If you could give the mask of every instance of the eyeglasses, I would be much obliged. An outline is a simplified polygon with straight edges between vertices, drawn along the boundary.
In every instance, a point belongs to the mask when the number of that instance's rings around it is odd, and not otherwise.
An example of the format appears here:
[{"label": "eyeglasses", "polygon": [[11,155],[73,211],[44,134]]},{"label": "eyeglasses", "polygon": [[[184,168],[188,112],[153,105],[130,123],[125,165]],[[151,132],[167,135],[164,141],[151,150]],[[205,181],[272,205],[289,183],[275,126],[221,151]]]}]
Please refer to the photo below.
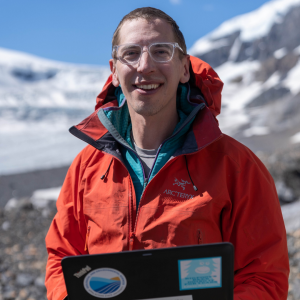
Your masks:
[{"label": "eyeglasses", "polygon": [[[118,45],[113,47],[112,56],[113,58],[117,58],[121,63],[128,65],[132,65],[138,63],[141,57],[143,52],[143,47],[138,44],[133,44],[128,44]],[[154,43],[147,46],[147,51],[152,59],[156,62],[160,63],[164,63],[168,62],[172,60],[174,54],[175,48],[178,48],[181,52],[185,54],[181,47],[176,43]]]}]

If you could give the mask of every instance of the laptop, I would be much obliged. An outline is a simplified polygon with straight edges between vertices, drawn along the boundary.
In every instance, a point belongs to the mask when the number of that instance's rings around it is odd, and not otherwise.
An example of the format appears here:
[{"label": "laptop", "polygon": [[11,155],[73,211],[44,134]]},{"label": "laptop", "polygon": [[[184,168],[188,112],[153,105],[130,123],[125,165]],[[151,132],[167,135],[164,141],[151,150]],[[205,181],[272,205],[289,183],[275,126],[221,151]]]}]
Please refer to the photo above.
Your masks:
[{"label": "laptop", "polygon": [[68,294],[68,300],[94,300],[98,298],[134,300],[189,300],[204,299],[233,300],[234,247],[229,243],[210,244],[145,250],[139,250],[105,254],[71,256],[63,258],[61,262]]}]

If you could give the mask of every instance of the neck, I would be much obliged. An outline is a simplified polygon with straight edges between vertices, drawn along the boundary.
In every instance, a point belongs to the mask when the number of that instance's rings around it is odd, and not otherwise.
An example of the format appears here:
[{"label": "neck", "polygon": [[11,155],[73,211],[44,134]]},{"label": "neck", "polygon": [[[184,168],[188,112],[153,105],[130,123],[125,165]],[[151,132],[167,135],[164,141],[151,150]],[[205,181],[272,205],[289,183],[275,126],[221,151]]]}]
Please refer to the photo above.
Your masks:
[{"label": "neck", "polygon": [[137,114],[134,112],[130,112],[131,119],[132,123],[132,129],[134,141],[136,145],[140,148],[145,149],[158,149],[161,144],[169,137],[171,136],[179,120],[179,118],[175,105],[175,109],[168,111],[167,114],[157,114],[153,116],[144,116]]}]

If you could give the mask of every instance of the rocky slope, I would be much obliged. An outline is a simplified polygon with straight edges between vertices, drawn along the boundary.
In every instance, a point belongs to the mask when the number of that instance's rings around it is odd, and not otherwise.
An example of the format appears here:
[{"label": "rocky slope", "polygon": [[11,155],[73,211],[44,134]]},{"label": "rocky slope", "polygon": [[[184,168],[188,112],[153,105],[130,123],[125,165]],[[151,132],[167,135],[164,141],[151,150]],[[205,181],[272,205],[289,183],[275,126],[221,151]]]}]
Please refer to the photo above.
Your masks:
[{"label": "rocky slope", "polygon": [[215,69],[225,84],[222,101],[222,112],[219,118],[221,128],[224,132],[232,135],[255,151],[260,150],[271,153],[276,149],[286,149],[292,144],[300,142],[300,58],[300,0],[278,0],[268,2],[257,10],[241,16],[236,17],[224,23],[210,34],[198,40],[190,50],[190,53],[210,63]]},{"label": "rocky slope", "polygon": [[[47,201],[38,206],[36,201],[30,198],[23,198],[16,201],[10,201],[6,208],[0,211],[0,233],[1,237],[0,242],[0,300],[46,300],[46,290],[44,284],[47,253],[45,248],[44,239],[53,217],[56,212],[55,201]],[[288,300],[300,300],[300,226],[287,231],[287,236],[291,271],[289,281],[289,295]],[[288,219],[288,214],[284,214]],[[300,204],[297,212],[299,212]]]}]

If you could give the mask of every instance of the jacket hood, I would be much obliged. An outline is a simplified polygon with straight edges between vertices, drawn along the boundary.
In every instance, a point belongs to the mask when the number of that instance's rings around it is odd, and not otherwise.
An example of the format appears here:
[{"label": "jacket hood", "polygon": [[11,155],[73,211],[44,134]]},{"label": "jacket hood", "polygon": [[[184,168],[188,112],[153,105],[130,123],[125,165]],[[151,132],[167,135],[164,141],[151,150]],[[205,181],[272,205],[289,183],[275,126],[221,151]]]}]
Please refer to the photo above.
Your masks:
[{"label": "jacket hood", "polygon": [[[186,84],[188,92],[182,93],[183,89],[180,84],[177,91],[177,99],[180,93],[182,99],[185,94],[186,104],[198,108],[193,112],[197,114],[189,132],[187,133],[185,142],[181,149],[180,154],[178,151],[177,155],[191,153],[199,150],[205,147],[221,136],[221,134],[216,117],[220,112],[221,104],[221,93],[223,84],[214,70],[206,63],[195,57],[191,56],[190,61],[190,81]],[[112,83],[112,75],[110,75],[103,88],[102,92],[98,95],[95,110],[90,116],[77,125],[70,128],[70,132],[77,137],[91,145],[97,149],[110,153],[116,156],[115,148],[117,144],[116,137],[119,142],[121,136],[117,130],[109,131],[107,126],[108,122],[103,123],[105,113],[109,111],[119,111],[122,105],[118,99],[116,89]],[[121,154],[118,158],[122,159]],[[196,112],[201,110],[201,113]]]},{"label": "jacket hood", "polygon": [[[202,97],[199,97],[199,89],[204,99],[207,106],[214,116],[215,117],[220,114],[221,106],[221,92],[223,87],[223,83],[220,79],[217,74],[210,65],[196,57],[190,56],[190,72],[191,76],[189,82],[191,89],[191,98],[195,102],[203,102]],[[111,101],[116,99],[115,92],[115,88],[112,83],[112,75],[110,75],[107,80],[100,94],[97,96],[95,110],[103,106],[107,103]],[[193,93],[198,94],[194,100]]]}]

